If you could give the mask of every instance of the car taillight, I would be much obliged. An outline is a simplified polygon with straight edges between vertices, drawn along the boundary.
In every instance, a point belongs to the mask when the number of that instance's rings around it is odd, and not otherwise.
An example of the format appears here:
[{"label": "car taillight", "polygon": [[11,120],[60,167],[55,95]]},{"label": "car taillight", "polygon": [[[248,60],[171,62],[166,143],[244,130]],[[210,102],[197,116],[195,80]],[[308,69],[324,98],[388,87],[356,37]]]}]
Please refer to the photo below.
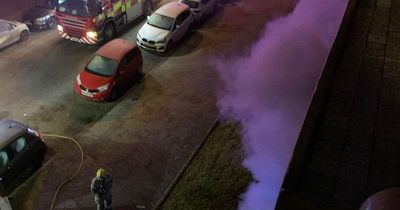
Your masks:
[{"label": "car taillight", "polygon": [[42,141],[44,142],[44,140],[41,134],[39,132],[38,134],[38,138]]},{"label": "car taillight", "polygon": [[39,138],[40,140],[44,141],[44,140],[41,134],[35,130],[31,128],[28,128],[28,133],[32,134]]}]

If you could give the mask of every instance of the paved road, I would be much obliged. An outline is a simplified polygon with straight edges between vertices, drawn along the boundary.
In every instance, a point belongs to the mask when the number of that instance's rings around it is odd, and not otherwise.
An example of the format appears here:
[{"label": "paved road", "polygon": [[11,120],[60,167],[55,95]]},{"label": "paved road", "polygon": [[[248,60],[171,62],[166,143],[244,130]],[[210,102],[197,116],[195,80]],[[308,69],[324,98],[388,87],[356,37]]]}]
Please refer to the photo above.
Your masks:
[{"label": "paved road", "polygon": [[[249,0],[247,1],[229,1],[202,27],[180,43],[172,52],[165,55],[159,55],[143,52],[145,79],[134,86],[118,102],[108,103],[97,103],[88,101],[76,96],[73,90],[73,83],[78,72],[97,47],[80,44],[60,39],[54,31],[33,33],[29,41],[25,43],[21,43],[0,51],[0,85],[0,118],[11,118],[25,122],[45,133],[54,133],[77,137],[84,147],[85,153],[85,161],[83,169],[79,177],[63,189],[56,206],[63,209],[93,208],[94,204],[88,187],[97,167],[105,167],[114,177],[114,205],[134,210],[137,205],[152,206],[156,202],[194,149],[202,139],[218,114],[216,106],[216,94],[218,87],[218,76],[214,69],[214,62],[217,57],[234,57],[247,53],[252,43],[261,35],[265,23],[280,15],[285,15],[293,9],[296,0],[282,0],[268,1]],[[51,198],[58,184],[76,168],[78,159],[71,144],[55,142],[49,139],[48,145],[57,152],[56,158],[48,165],[48,171],[35,209],[46,209],[50,206]],[[132,41],[136,40],[136,33],[142,23],[138,23],[124,33],[122,38]]]}]

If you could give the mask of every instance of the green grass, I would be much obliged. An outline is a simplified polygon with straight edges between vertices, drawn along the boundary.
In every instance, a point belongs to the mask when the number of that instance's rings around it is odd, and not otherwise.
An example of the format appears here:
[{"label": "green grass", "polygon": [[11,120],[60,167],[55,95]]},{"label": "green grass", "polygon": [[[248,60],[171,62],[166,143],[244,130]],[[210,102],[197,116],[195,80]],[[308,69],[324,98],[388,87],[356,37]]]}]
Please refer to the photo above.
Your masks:
[{"label": "green grass", "polygon": [[181,209],[188,210],[192,209],[197,210],[216,209],[220,210],[227,209],[236,209],[240,200],[240,195],[245,192],[252,179],[250,172],[241,166],[244,155],[241,142],[241,138],[238,134],[238,124],[218,124],[213,130],[203,147],[185,171],[183,175],[164,202],[160,209],[171,209],[176,210]]},{"label": "green grass", "polygon": [[44,181],[47,172],[47,168],[45,167],[39,170],[27,180],[17,188],[9,195],[9,199],[13,210],[23,210],[34,209],[35,207],[35,203],[37,199],[40,192],[40,189]]}]

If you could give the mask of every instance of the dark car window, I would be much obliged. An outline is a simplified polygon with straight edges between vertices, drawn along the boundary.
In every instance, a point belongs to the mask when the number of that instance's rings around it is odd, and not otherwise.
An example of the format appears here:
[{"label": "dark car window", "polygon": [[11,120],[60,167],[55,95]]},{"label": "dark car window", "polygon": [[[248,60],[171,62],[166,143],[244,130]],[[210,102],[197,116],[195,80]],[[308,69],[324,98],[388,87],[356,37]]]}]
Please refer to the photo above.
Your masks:
[{"label": "dark car window", "polygon": [[10,24],[6,23],[4,23],[0,22],[0,32],[4,32],[10,30],[12,28]]},{"label": "dark car window", "polygon": [[101,12],[99,8],[100,8],[98,3],[97,3],[93,0],[86,1],[78,0],[66,0],[68,1],[63,1],[58,4],[57,8],[59,12],[65,13],[70,15],[86,17],[90,17],[98,15]]},{"label": "dark car window", "polygon": [[190,11],[189,10],[185,10],[182,14],[179,15],[180,23],[183,23],[190,15]]},{"label": "dark car window", "polygon": [[11,143],[10,147],[11,150],[14,154],[15,155],[22,151],[23,149],[27,147],[27,142],[26,138],[22,136],[22,137],[19,138],[12,143]]},{"label": "dark car window", "polygon": [[181,25],[182,21],[183,20],[179,17],[181,16],[178,16],[175,21],[174,26],[175,27],[172,29],[176,29],[176,26]]},{"label": "dark car window", "polygon": [[181,2],[187,5],[191,8],[198,8],[199,7],[199,3],[195,1],[191,0],[182,0]]},{"label": "dark car window", "polygon": [[190,11],[188,10],[186,10],[183,12],[176,18],[175,27],[182,24],[189,16],[190,15]]},{"label": "dark car window", "polygon": [[2,149],[1,151],[0,149],[0,169],[7,165],[7,164],[10,160],[8,153],[6,149]]},{"label": "dark car window", "polygon": [[25,137],[23,136],[21,136],[8,145],[7,145],[5,149],[1,150],[0,155],[0,165],[6,164],[7,162],[11,161],[22,151],[27,147],[27,141]]}]

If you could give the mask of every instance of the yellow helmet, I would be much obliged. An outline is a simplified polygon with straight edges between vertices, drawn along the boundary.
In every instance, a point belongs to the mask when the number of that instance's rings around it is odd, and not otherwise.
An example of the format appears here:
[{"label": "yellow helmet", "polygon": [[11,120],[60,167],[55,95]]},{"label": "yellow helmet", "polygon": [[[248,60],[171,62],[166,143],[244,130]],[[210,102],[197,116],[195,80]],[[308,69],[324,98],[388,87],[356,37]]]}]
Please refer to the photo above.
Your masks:
[{"label": "yellow helmet", "polygon": [[106,171],[104,169],[100,168],[97,170],[96,176],[99,177],[104,177],[106,175]]}]

